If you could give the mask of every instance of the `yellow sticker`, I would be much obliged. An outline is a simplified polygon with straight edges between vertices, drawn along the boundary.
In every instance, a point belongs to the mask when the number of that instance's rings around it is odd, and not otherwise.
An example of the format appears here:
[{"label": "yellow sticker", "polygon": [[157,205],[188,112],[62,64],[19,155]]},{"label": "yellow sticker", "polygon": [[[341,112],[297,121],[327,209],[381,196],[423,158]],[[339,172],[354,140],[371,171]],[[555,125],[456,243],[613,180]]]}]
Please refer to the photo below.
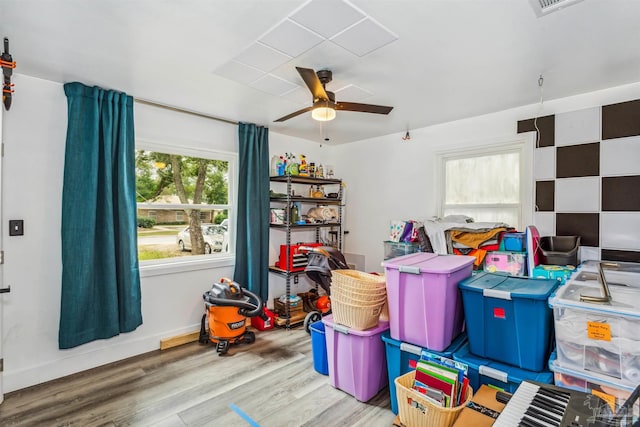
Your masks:
[{"label": "yellow sticker", "polygon": [[615,396],[602,392],[598,390],[592,390],[592,394],[602,399],[607,403],[608,403],[611,408],[612,412],[615,413],[616,411],[616,400]]},{"label": "yellow sticker", "polygon": [[588,338],[594,340],[598,340],[611,341],[611,331],[610,324],[597,322],[587,322],[587,326]]}]

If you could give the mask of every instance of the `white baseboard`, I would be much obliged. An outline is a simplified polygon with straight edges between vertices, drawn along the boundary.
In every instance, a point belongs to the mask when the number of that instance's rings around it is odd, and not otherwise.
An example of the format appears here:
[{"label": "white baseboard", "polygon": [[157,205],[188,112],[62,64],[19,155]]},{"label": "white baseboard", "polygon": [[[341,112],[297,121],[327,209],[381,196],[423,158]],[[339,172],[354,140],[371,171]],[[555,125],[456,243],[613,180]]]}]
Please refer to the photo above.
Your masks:
[{"label": "white baseboard", "polygon": [[[160,340],[192,331],[200,328],[200,323],[181,328],[134,339],[123,340],[122,338],[125,334],[106,340],[102,340],[103,346],[69,356],[65,354],[66,349],[59,352],[61,357],[57,360],[17,371],[5,371],[2,380],[3,392],[8,393],[90,369],[155,350],[160,349]],[[0,393],[0,404],[3,397]]]}]

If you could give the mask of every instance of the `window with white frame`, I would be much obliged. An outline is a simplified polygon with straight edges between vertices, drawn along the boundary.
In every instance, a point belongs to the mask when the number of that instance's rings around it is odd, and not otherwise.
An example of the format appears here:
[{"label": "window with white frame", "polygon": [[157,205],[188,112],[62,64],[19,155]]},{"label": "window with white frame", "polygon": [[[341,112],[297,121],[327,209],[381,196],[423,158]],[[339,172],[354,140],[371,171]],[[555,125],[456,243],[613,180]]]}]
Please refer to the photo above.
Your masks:
[{"label": "window with white frame", "polygon": [[138,142],[136,153],[136,182],[138,226],[138,256],[140,261],[171,263],[185,260],[185,256],[198,256],[204,260],[230,254],[232,246],[232,233],[228,223],[233,220],[233,186],[232,178],[238,158],[235,154],[207,150],[179,148]]},{"label": "window with white frame", "polygon": [[523,210],[526,197],[524,166],[525,155],[524,143],[478,149],[469,149],[439,154],[440,182],[440,216],[455,215],[465,215],[473,218],[475,222],[502,222],[519,229],[524,226]]}]

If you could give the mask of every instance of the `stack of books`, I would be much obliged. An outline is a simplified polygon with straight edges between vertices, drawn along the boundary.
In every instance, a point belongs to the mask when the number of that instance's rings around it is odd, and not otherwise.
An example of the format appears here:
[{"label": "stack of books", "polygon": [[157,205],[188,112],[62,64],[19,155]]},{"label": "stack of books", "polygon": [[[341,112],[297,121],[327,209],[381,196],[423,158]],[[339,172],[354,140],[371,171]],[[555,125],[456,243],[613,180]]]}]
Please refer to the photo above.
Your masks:
[{"label": "stack of books", "polygon": [[469,381],[466,375],[468,368],[465,364],[443,357],[424,352],[421,358],[417,363],[413,389],[424,395],[428,401],[437,406],[452,408],[458,406],[464,402],[469,385]]}]

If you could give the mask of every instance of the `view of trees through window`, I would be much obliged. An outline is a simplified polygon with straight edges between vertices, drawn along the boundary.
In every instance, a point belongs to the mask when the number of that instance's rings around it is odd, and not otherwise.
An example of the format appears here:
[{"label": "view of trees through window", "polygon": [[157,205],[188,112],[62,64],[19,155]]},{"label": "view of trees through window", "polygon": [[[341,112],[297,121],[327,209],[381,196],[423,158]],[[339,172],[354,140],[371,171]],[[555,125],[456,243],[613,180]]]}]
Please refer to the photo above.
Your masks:
[{"label": "view of trees through window", "polygon": [[229,161],[203,158],[149,151],[136,150],[136,180],[138,227],[138,251],[140,261],[147,260],[169,258],[190,255],[225,253],[229,251],[229,208]]}]

